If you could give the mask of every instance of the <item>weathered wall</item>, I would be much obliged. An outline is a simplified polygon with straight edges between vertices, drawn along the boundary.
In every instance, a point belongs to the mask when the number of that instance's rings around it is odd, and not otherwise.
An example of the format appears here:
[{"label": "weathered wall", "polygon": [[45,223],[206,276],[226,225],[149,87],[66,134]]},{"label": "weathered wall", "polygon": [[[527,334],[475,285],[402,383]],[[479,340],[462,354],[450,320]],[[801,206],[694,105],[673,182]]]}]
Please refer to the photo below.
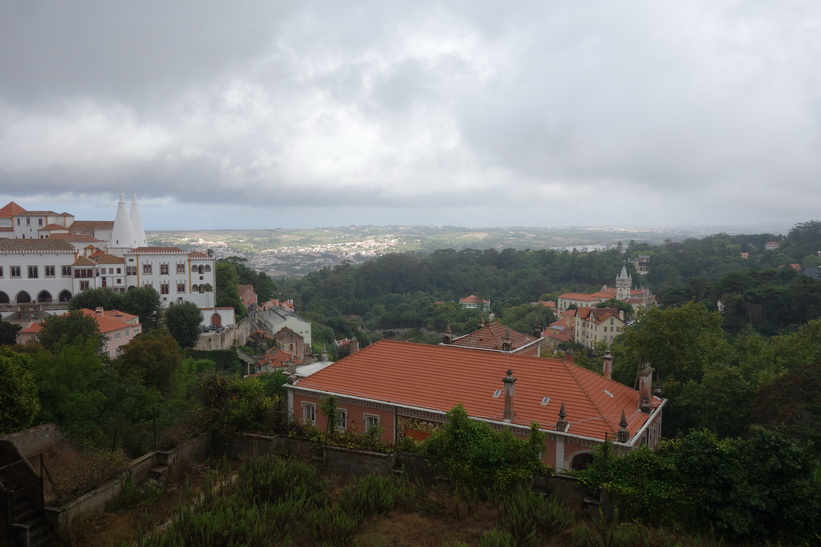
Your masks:
[{"label": "weathered wall", "polygon": [[202,333],[194,349],[199,350],[210,350],[229,349],[236,343],[243,346],[245,342],[252,330],[252,322],[247,316],[237,324],[227,328],[222,333],[212,332],[207,334]]},{"label": "weathered wall", "polygon": [[11,442],[21,454],[23,458],[28,458],[37,454],[42,453],[48,456],[59,452],[63,449],[69,446],[69,442],[61,430],[55,424],[51,423],[34,427],[18,432],[0,436],[0,440],[5,440]]}]

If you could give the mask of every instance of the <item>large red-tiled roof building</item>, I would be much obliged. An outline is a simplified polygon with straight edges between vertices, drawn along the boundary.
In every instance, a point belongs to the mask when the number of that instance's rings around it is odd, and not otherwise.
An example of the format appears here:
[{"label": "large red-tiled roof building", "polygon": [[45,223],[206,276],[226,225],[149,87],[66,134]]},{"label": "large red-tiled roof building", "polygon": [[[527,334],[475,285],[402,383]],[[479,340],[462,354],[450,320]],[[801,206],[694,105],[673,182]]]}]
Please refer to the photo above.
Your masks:
[{"label": "large red-tiled roof building", "polygon": [[636,390],[607,378],[612,362],[607,362],[603,376],[563,360],[524,356],[443,345],[438,346],[382,340],[320,371],[289,386],[289,410],[298,422],[312,421],[322,429],[328,422],[319,410],[319,399],[327,395],[337,396],[340,428],[361,432],[378,423],[383,429],[382,440],[395,443],[405,437],[424,439],[445,423],[445,413],[460,403],[472,419],[484,421],[497,429],[508,428],[525,437],[534,421],[547,435],[544,462],[559,469],[582,468],[589,459],[592,449],[608,438],[620,452],[644,445],[656,446],[660,437],[662,409],[667,401],[652,394],[652,368],[646,367],[640,374],[640,389]]}]

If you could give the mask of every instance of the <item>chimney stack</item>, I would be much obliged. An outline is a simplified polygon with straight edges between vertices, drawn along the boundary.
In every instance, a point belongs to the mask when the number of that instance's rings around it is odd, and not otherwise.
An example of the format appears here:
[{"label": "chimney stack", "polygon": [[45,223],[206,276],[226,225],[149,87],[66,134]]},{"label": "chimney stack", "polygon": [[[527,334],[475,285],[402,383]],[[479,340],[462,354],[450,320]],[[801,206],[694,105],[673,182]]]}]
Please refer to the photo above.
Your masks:
[{"label": "chimney stack", "polygon": [[617,434],[617,438],[618,442],[624,443],[628,442],[629,438],[629,431],[627,428],[628,425],[626,419],[624,410],[622,410],[621,419],[619,423],[620,427]]},{"label": "chimney stack", "polygon": [[349,354],[352,355],[357,352],[359,351],[359,342],[357,338],[353,337],[350,341],[350,349]]},{"label": "chimney stack", "polygon": [[510,368],[507,371],[507,376],[503,379],[505,400],[504,415],[503,417],[504,421],[509,422],[513,420],[515,412],[514,411],[514,396],[515,390],[514,385],[517,380],[518,379],[512,376],[513,372]]},{"label": "chimney stack", "polygon": [[613,358],[609,350],[603,357],[602,361],[603,365],[602,375],[608,379],[612,379],[612,366]]},{"label": "chimney stack", "polygon": [[565,409],[565,404],[563,400],[559,413],[559,419],[556,424],[556,430],[558,431],[565,432],[568,427],[568,423],[565,419],[567,415]]},{"label": "chimney stack", "polygon": [[445,344],[451,344],[453,340],[452,330],[451,327],[450,322],[448,322],[442,339],[442,343]]},{"label": "chimney stack", "polygon": [[649,413],[650,411],[650,404],[652,399],[653,381],[653,375],[654,369],[650,366],[649,362],[645,362],[643,366],[640,369],[638,374],[639,380],[639,407],[642,412]]},{"label": "chimney stack", "polygon": [[510,330],[508,327],[506,330],[504,339],[502,345],[502,351],[509,352],[512,350],[512,346],[510,334]]},{"label": "chimney stack", "polygon": [[569,349],[564,353],[563,360],[563,361],[571,363],[574,363],[574,355],[573,350]]},{"label": "chimney stack", "polygon": [[96,307],[96,308],[95,312],[97,316],[102,316],[104,313],[104,308],[102,307]]}]

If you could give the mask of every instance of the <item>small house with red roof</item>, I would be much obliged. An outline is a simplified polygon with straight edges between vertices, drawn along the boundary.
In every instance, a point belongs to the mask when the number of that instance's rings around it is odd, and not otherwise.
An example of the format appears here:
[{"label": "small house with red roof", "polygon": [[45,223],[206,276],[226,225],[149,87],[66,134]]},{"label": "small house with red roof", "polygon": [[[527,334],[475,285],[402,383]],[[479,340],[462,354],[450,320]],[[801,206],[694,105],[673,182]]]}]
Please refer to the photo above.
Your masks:
[{"label": "small house with red roof", "polygon": [[490,311],[491,306],[491,302],[471,294],[471,295],[460,299],[459,302],[460,306],[464,309],[478,309],[485,312]]},{"label": "small house with red roof", "polygon": [[613,358],[606,356],[604,374],[598,374],[565,360],[539,358],[444,345],[437,346],[387,340],[381,340],[289,386],[288,405],[293,418],[299,422],[311,422],[324,429],[328,421],[319,410],[319,400],[328,394],[337,397],[337,423],[340,430],[363,432],[375,424],[383,427],[382,440],[393,444],[404,438],[425,439],[445,424],[447,411],[461,404],[471,418],[485,422],[495,429],[508,429],[520,436],[527,436],[534,421],[547,436],[542,461],[560,470],[583,468],[590,459],[592,450],[606,439],[612,440],[617,450],[623,452],[645,445],[655,447],[660,439],[662,410],[667,401],[652,393],[652,367],[646,366],[639,373],[639,391],[609,379]]},{"label": "small house with red roof", "polygon": [[257,294],[254,289],[253,285],[249,284],[239,284],[237,289],[241,302],[246,309],[250,309],[257,306],[258,302]]},{"label": "small house with red roof", "polygon": [[450,332],[450,326],[445,333],[442,344],[475,349],[533,356],[538,357],[540,353],[542,340],[540,328],[535,335],[524,334],[509,328],[497,322],[493,322],[465,335],[453,338]]},{"label": "small house with red roof", "polygon": [[599,308],[581,307],[576,310],[574,330],[574,340],[588,348],[592,348],[595,342],[605,342],[608,348],[615,337],[622,333],[625,325],[624,312],[613,308]]},{"label": "small house with red roof", "polygon": [[[121,352],[123,347],[127,344],[136,336],[142,332],[138,316],[115,310],[105,310],[101,307],[95,310],[85,309],[78,310],[84,315],[94,318],[98,325],[98,332],[104,336],[105,340],[103,350],[112,359],[116,358]],[[23,344],[28,342],[37,340],[42,329],[41,322],[31,324],[18,332],[17,343]]]}]

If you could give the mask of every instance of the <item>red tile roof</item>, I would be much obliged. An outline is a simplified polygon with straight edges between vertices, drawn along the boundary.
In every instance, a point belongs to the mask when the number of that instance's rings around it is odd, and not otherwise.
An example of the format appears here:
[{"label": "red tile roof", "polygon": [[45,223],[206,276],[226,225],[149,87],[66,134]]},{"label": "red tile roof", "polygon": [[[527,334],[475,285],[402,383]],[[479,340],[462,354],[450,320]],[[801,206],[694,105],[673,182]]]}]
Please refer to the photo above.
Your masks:
[{"label": "red tile roof", "polygon": [[[448,346],[437,346],[382,340],[298,382],[294,387],[385,402],[397,405],[446,412],[461,403],[470,416],[502,422],[504,409],[504,396],[493,398],[494,390],[502,390],[506,370],[511,369],[516,380],[513,424],[528,426],[535,421],[544,429],[554,429],[560,407],[564,401],[569,425],[568,433],[601,440],[606,434],[612,436],[618,431],[621,412],[625,412],[632,437],[650,416],[639,411],[639,391],[562,360],[531,357],[492,352],[479,353],[470,349]],[[661,401],[655,397],[651,404],[656,407]],[[550,397],[548,404],[540,404],[545,397]]]},{"label": "red tile roof", "polygon": [[177,247],[149,246],[133,248],[128,254],[188,254],[181,249]]},{"label": "red tile roof", "polygon": [[453,339],[452,345],[462,347],[466,347],[478,349],[497,350],[501,351],[505,337],[509,335],[511,344],[511,349],[515,350],[538,340],[537,338],[508,328],[498,322],[494,322],[473,332]]},{"label": "red tile roof", "polygon": [[0,218],[12,218],[13,216],[21,214],[27,211],[16,203],[12,201],[0,209]]},{"label": "red tile roof", "polygon": [[[136,325],[125,323],[126,319],[121,320],[116,317],[116,314],[122,314],[125,312],[117,312],[114,314],[110,311],[100,315],[95,311],[88,309],[81,309],[80,312],[87,316],[92,317],[95,319],[98,325],[98,331],[103,334],[127,328],[131,328]],[[129,317],[134,318],[129,314],[124,314]]]},{"label": "red tile roof", "polygon": [[590,295],[581,293],[567,293],[559,296],[559,298],[570,300],[591,301],[597,301],[598,299]]},{"label": "red tile roof", "polygon": [[40,230],[37,231],[42,231],[63,230],[67,230],[69,229],[64,226],[59,224],[53,223],[52,223],[38,229]]},{"label": "red tile roof", "polygon": [[189,252],[189,257],[193,259],[205,259],[209,258],[208,254],[204,252],[198,251],[194,251],[190,253]]},{"label": "red tile roof", "polygon": [[489,300],[484,300],[474,295],[470,295],[460,299],[459,302],[460,304],[465,303],[486,304],[489,304]]},{"label": "red tile roof", "polygon": [[68,229],[73,233],[92,233],[96,230],[113,230],[114,221],[74,221]]},{"label": "red tile roof", "polygon": [[578,317],[584,321],[591,321],[597,324],[601,323],[610,317],[614,317],[620,320],[618,310],[614,308],[596,308],[582,307],[577,309]]}]

